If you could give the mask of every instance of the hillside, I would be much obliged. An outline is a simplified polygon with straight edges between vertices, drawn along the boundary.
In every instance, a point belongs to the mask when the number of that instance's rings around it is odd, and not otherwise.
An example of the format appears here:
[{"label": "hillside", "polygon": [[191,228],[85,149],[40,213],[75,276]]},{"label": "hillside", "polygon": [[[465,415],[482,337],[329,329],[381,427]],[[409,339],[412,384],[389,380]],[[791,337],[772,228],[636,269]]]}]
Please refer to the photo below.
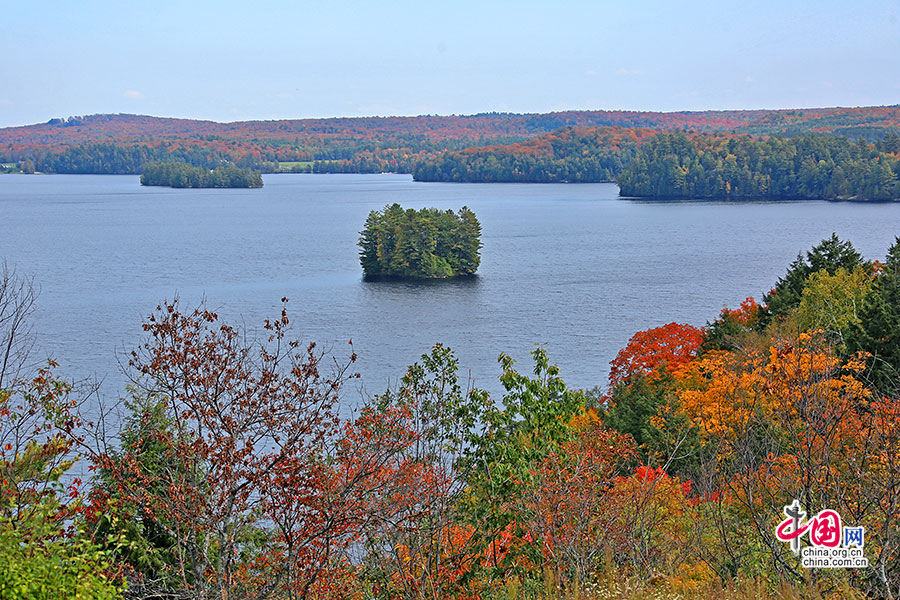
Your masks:
[{"label": "hillside", "polygon": [[655,129],[615,127],[566,127],[519,143],[474,147],[459,151],[446,152],[434,159],[421,161],[412,172],[416,181],[552,183],[557,182],[598,182],[615,180],[625,165],[632,160],[638,144],[659,131]]},{"label": "hillside", "polygon": [[0,162],[15,162],[31,157],[40,171],[80,173],[138,173],[143,162],[176,158],[211,167],[227,162],[270,170],[289,169],[328,172],[411,172],[420,161],[434,159],[443,152],[478,146],[519,142],[565,127],[611,127],[765,134],[836,133],[875,140],[887,130],[900,130],[900,106],[880,107],[685,112],[571,111],[542,114],[487,113],[467,116],[374,117],[232,122],[228,123],[122,114],[51,119],[47,123],[0,129]]},{"label": "hillside", "polygon": [[735,198],[892,200],[900,198],[900,137],[891,129],[873,144],[861,137],[853,141],[844,135],[807,133],[792,136],[736,134],[729,132],[668,132],[652,129],[612,127],[568,127],[518,143],[477,147],[444,153],[433,159],[421,161],[412,172],[417,181],[486,183],[501,182],[532,183],[585,183],[616,181],[625,196],[663,198]]},{"label": "hillside", "polygon": [[324,138],[385,139],[412,135],[430,139],[525,136],[543,133],[565,126],[611,126],[708,131],[733,130],[750,133],[841,132],[848,129],[900,127],[900,105],[881,107],[795,109],[781,110],[690,111],[669,113],[629,111],[570,111],[540,114],[487,113],[465,116],[369,117],[235,122],[229,123],[123,114],[94,115],[51,120],[46,123],[0,129],[0,146],[72,145],[86,142],[107,141],[125,142],[215,136],[231,140],[269,139],[290,141],[318,137]]}]

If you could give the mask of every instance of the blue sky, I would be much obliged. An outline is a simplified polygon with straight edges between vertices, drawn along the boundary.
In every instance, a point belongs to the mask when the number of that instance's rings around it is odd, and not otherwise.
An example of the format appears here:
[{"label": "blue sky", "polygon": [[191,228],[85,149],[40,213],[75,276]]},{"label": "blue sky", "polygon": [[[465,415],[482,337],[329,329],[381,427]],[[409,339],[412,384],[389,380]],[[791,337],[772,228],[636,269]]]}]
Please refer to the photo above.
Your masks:
[{"label": "blue sky", "polygon": [[900,103],[900,1],[736,2],[643,1],[547,2],[303,2],[95,2],[8,2],[0,19],[0,126],[24,125],[72,115],[122,112],[224,121],[335,116],[461,114],[491,111],[540,112],[569,109],[688,110],[880,105]]}]

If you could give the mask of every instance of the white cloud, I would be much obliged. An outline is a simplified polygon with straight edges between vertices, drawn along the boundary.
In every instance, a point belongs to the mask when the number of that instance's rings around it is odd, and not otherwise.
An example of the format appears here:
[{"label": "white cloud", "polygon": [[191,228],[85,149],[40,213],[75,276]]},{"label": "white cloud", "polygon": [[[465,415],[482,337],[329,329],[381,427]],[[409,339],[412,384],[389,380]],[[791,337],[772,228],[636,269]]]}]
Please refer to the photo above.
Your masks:
[{"label": "white cloud", "polygon": [[13,104],[14,103],[10,100],[6,98],[0,98],[0,105],[9,106]]},{"label": "white cloud", "polygon": [[141,92],[136,90],[126,90],[123,94],[124,98],[135,99],[144,99],[145,95]]}]

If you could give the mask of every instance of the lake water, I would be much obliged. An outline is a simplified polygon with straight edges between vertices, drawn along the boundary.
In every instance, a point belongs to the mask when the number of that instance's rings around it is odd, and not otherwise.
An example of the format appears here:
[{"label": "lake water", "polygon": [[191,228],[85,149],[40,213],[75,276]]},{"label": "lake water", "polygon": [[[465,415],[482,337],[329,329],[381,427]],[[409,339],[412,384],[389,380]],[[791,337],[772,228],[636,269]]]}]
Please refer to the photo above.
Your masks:
[{"label": "lake water", "polygon": [[[116,359],[142,338],[140,324],[159,302],[179,296],[187,309],[204,299],[227,320],[254,328],[267,316],[277,316],[282,296],[288,296],[295,336],[330,347],[337,356],[346,356],[352,338],[364,387],[346,390],[347,404],[358,403],[361,393],[379,393],[436,341],[451,346],[479,385],[498,391],[496,356],[507,351],[528,371],[533,344],[543,344],[571,387],[588,387],[605,383],[609,362],[635,331],[673,321],[702,325],[725,307],[771,288],[793,258],[833,232],[852,241],[867,258],[881,259],[900,230],[900,205],[811,202],[652,202],[621,199],[614,184],[565,185],[416,183],[404,175],[266,175],[263,190],[179,190],[141,187],[136,176],[56,176],[0,176],[0,256],[20,272],[33,276],[41,289],[36,324],[40,352],[61,362],[60,372],[69,377],[100,376],[107,397],[120,395],[125,381]],[[415,283],[362,281],[355,241],[369,211],[393,202],[409,207],[472,208],[482,222],[484,249],[477,279]]]}]

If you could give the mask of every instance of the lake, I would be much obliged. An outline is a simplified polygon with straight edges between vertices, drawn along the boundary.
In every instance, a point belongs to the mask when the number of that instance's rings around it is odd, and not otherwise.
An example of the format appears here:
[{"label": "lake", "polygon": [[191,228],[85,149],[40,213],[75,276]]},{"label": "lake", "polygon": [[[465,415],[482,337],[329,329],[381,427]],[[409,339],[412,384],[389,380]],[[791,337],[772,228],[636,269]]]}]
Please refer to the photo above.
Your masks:
[{"label": "lake", "polygon": [[[796,255],[836,232],[871,259],[881,259],[900,230],[900,205],[815,202],[651,202],[619,198],[615,184],[564,185],[419,183],[404,175],[265,175],[263,190],[180,190],[140,187],[137,176],[0,176],[0,256],[20,272],[34,277],[41,290],[35,324],[41,356],[54,357],[67,378],[103,377],[106,397],[121,395],[125,381],[116,359],[142,339],[141,322],[159,302],[179,296],[187,309],[204,299],[228,321],[256,330],[264,317],[278,315],[281,297],[288,296],[295,337],[316,342],[345,358],[352,338],[363,383],[345,391],[347,405],[357,404],[362,394],[379,393],[435,342],[454,348],[461,364],[483,388],[499,390],[497,356],[504,351],[517,359],[522,370],[530,370],[529,350],[542,343],[570,386],[588,387],[605,383],[609,362],[635,331],[673,321],[702,325],[726,306],[736,307],[743,298],[769,290]],[[395,201],[406,207],[472,208],[483,226],[482,264],[477,278],[419,283],[363,281],[355,244],[368,212]]]}]

